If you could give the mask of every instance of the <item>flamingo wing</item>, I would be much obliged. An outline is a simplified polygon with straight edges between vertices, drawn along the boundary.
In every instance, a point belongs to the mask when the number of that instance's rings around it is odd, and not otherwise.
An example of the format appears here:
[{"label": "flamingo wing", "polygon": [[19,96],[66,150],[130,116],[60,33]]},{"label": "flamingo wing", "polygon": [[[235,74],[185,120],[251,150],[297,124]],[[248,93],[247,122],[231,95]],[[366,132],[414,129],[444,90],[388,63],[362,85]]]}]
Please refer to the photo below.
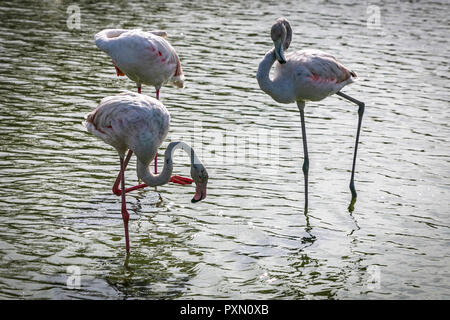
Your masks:
[{"label": "flamingo wing", "polygon": [[318,101],[337,92],[346,85],[352,82],[356,74],[345,67],[333,56],[319,50],[300,50],[286,55],[287,63],[283,65],[278,64],[277,71],[277,75],[285,78],[289,77],[293,83],[295,95],[295,100],[305,100]]},{"label": "flamingo wing", "polygon": [[334,56],[319,50],[301,50],[289,55],[289,61],[301,66],[302,71],[306,72],[306,76],[317,81],[317,80],[326,81],[332,81],[339,83],[348,80],[351,76],[356,77],[356,74],[352,71],[348,69],[337,60]]},{"label": "flamingo wing", "polygon": [[126,92],[121,94],[104,98],[96,109],[90,113],[86,115],[86,120],[84,124],[89,132],[116,148],[123,157],[127,149],[132,149],[141,160],[150,162],[156,153],[157,149],[165,138],[167,134],[170,121],[170,116],[167,110],[161,102],[148,96],[131,92]]}]

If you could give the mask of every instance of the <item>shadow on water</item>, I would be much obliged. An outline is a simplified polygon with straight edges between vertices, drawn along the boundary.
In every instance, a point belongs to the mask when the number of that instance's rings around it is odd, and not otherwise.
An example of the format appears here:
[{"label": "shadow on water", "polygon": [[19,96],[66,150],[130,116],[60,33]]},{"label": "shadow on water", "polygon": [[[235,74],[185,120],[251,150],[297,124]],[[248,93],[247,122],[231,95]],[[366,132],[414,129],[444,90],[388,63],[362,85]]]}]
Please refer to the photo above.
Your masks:
[{"label": "shadow on water", "polygon": [[[196,262],[189,262],[178,259],[165,250],[156,249],[157,243],[152,242],[140,241],[138,245],[142,246],[146,245],[154,249],[155,254],[149,254],[145,251],[135,250],[129,254],[124,253],[125,257],[123,265],[111,262],[111,270],[105,277],[107,283],[118,291],[123,298],[143,298],[166,299],[173,299],[182,297],[188,290],[190,280],[196,277]],[[167,261],[170,265],[163,262]]]},{"label": "shadow on water", "polygon": [[[195,248],[188,246],[188,239],[193,237],[198,230],[177,219],[175,223],[177,228],[183,228],[185,232],[177,232],[171,228],[160,228],[161,224],[154,220],[159,218],[147,211],[154,212],[152,208],[164,208],[165,204],[163,198],[159,192],[152,192],[152,196],[143,190],[139,190],[133,198],[133,203],[130,209],[133,219],[130,219],[130,229],[135,231],[130,233],[130,253],[126,253],[124,245],[121,240],[117,256],[109,261],[110,270],[105,276],[105,281],[125,298],[132,298],[176,299],[182,297],[188,289],[190,280],[197,275],[196,267],[198,263],[196,260],[186,259],[186,254],[197,257],[202,255]],[[145,199],[145,204],[140,203]],[[151,198],[151,203],[147,200]]]},{"label": "shadow on water", "polygon": [[360,227],[359,227],[357,219],[354,217],[353,212],[350,212],[349,215],[353,222],[354,222],[354,226],[355,226],[348,235],[350,236],[353,235],[354,232],[360,230]]},{"label": "shadow on water", "polygon": [[308,247],[313,245],[316,240],[316,237],[312,234],[312,230],[313,228],[311,226],[308,213],[308,210],[304,210],[303,212],[305,217],[306,226],[305,227],[305,232],[309,235],[305,237],[302,237],[301,241],[302,245],[305,245],[299,250],[301,251],[307,248]]},{"label": "shadow on water", "polygon": [[357,253],[358,242],[358,238],[354,233],[360,229],[357,220],[352,213],[346,211],[342,214],[350,217],[354,226],[347,235],[347,242],[340,245],[347,246],[350,253],[339,258],[342,262],[341,266],[329,269],[327,265],[327,259],[321,260],[314,258],[314,246],[321,237],[314,235],[314,227],[311,226],[309,214],[305,212],[305,217],[306,225],[304,230],[309,235],[301,238],[301,246],[287,257],[288,265],[290,269],[290,285],[279,293],[279,298],[301,298],[338,299],[346,296],[347,293],[364,292],[368,293],[372,291],[367,289],[367,266],[365,262],[364,254]]},{"label": "shadow on water", "polygon": [[354,211],[355,207],[354,209],[355,202],[356,204],[357,197],[352,197],[352,198],[348,207],[348,210],[350,214]]},{"label": "shadow on water", "polygon": [[289,298],[302,299],[314,297],[319,298],[333,299],[335,296],[335,291],[317,284],[317,279],[323,278],[320,268],[323,263],[319,259],[313,258],[313,254],[308,249],[314,245],[318,239],[313,233],[314,228],[311,225],[309,215],[307,210],[303,210],[306,224],[304,229],[308,236],[301,237],[301,246],[290,254],[287,258],[288,266],[290,270],[290,277],[289,285],[284,288],[277,296],[277,298]]}]

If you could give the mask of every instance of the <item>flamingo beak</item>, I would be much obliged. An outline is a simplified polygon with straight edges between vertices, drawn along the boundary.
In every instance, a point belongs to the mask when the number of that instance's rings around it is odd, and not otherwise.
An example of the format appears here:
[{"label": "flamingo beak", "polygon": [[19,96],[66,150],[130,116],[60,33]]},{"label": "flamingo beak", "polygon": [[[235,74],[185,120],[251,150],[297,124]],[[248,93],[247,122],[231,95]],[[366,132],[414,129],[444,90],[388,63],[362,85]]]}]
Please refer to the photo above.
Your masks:
[{"label": "flamingo beak", "polygon": [[274,41],[275,50],[275,54],[277,61],[281,64],[282,64],[286,63],[286,59],[285,59],[283,51],[283,47],[282,43],[280,39]]},{"label": "flamingo beak", "polygon": [[193,203],[199,202],[200,201],[206,198],[206,185],[204,186],[197,184],[196,187],[196,192],[194,196],[191,201]]}]

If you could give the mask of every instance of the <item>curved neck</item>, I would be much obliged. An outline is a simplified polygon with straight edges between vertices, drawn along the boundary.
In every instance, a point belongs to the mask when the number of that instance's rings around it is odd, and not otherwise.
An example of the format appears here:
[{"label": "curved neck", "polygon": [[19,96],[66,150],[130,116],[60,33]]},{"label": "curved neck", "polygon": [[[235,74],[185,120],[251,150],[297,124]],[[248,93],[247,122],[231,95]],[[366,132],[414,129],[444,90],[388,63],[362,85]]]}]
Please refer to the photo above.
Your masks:
[{"label": "curved neck", "polygon": [[257,73],[257,80],[259,85],[262,90],[270,95],[270,93],[274,89],[274,85],[272,80],[270,78],[270,70],[276,59],[275,54],[275,50],[273,49],[269,51],[268,51],[264,57],[259,64],[258,70]]},{"label": "curved neck", "polygon": [[290,25],[286,20],[284,24],[285,25],[286,31],[286,37],[283,44],[283,48],[285,51],[289,48],[292,38],[292,29]]},{"label": "curved neck", "polygon": [[275,53],[275,49],[271,49],[265,56],[259,65],[257,75],[257,80],[260,87],[263,91],[272,97],[275,101],[280,102],[285,102],[289,100],[287,96],[289,92],[287,85],[283,79],[283,77],[278,77],[274,80],[270,79],[270,71],[272,66],[276,60]]},{"label": "curved neck", "polygon": [[137,163],[137,176],[149,186],[159,186],[168,183],[171,177],[173,170],[173,162],[172,158],[175,151],[180,148],[186,152],[190,156],[191,166],[198,163],[201,163],[194,151],[190,146],[183,142],[171,142],[166,149],[164,158],[165,160],[163,169],[159,175],[155,175],[151,173],[148,164],[142,163],[138,158]]},{"label": "curved neck", "polygon": [[97,46],[102,50],[106,52],[108,50],[111,43],[110,40],[117,37],[121,35],[122,33],[127,32],[127,30],[121,29],[106,29],[99,32],[94,36],[94,40]]}]

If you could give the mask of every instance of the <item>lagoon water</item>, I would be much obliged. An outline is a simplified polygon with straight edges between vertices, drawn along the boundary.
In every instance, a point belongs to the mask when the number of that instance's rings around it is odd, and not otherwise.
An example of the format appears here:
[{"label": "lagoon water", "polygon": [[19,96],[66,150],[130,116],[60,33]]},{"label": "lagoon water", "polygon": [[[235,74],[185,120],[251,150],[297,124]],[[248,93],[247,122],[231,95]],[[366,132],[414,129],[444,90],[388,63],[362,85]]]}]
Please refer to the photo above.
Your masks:
[{"label": "lagoon water", "polygon": [[[450,232],[449,228],[450,152],[448,1],[404,1],[390,4],[350,1],[210,1],[194,2],[141,1],[78,2],[80,28],[68,3],[61,1],[1,1],[0,10],[0,299],[413,299],[450,299]],[[119,198],[110,192],[120,166],[115,150],[83,130],[84,115],[96,107],[101,98],[126,90],[136,91],[134,82],[117,76],[109,58],[94,45],[93,34],[104,28],[165,29],[180,57],[186,78],[186,88],[162,87],[161,99],[172,115],[171,128],[159,155],[170,141],[181,139],[193,145],[208,168],[210,179],[207,200],[191,205],[193,187],[172,184],[131,193],[127,197],[130,222],[131,255],[126,260]],[[259,89],[255,76],[259,61],[271,47],[269,28],[278,16],[288,17],[294,32],[291,49],[314,48],[332,52],[342,63],[356,72],[360,80],[342,90],[366,103],[355,177],[358,199],[352,214],[347,209],[351,196],[348,188],[357,120],[357,107],[336,96],[307,104],[306,119],[310,157],[310,211],[304,215],[301,130],[297,105],[277,103]],[[189,175],[188,158],[179,150],[175,166],[178,174]],[[127,172],[128,183],[137,183],[134,158]],[[143,93],[154,96],[154,88],[143,86]]]}]

